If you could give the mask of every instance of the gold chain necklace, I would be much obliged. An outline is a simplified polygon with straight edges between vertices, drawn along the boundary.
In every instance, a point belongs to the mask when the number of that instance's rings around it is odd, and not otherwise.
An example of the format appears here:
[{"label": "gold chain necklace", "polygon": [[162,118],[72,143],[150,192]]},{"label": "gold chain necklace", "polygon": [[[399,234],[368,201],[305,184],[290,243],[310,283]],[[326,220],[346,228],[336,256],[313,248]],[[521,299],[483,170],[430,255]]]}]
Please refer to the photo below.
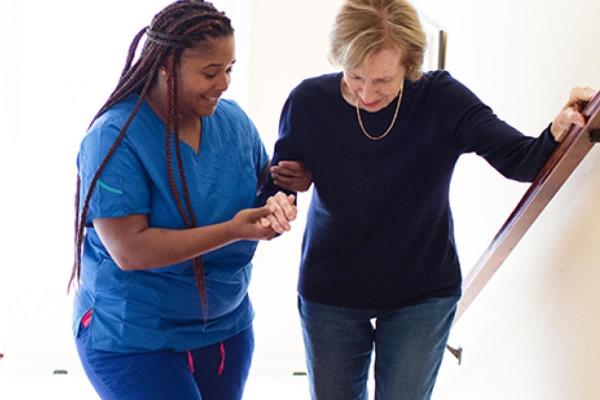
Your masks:
[{"label": "gold chain necklace", "polygon": [[360,111],[358,104],[358,96],[356,96],[355,107],[358,120],[361,129],[364,134],[367,138],[371,140],[376,141],[380,140],[387,136],[393,127],[396,121],[398,114],[402,98],[403,92],[403,88],[401,88],[398,97],[398,99],[394,115],[390,125],[382,135],[378,136],[373,136],[368,133],[365,127],[361,118]]}]

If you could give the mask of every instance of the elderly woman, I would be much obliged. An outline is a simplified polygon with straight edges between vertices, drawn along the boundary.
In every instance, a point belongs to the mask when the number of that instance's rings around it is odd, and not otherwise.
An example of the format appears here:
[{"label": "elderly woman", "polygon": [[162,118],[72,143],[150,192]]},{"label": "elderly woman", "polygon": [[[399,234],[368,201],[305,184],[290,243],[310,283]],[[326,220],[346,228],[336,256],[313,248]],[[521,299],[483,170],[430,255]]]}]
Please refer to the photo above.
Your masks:
[{"label": "elderly woman", "polygon": [[[279,139],[275,146],[274,163],[283,167],[286,160],[302,161],[313,176],[314,187],[302,249],[298,301],[304,337],[311,393],[314,399],[365,399],[370,359],[375,350],[376,399],[430,399],[461,290],[461,273],[454,240],[449,197],[450,180],[456,163],[462,153],[476,152],[507,178],[531,182],[569,125],[585,123],[576,106],[592,97],[591,89],[574,89],[565,108],[537,138],[525,136],[499,118],[467,88],[445,71],[421,72],[426,39],[414,8],[404,0],[346,0],[337,16],[331,38],[331,60],[342,67],[343,72],[306,79],[291,92],[281,115]],[[288,175],[275,166],[262,195],[266,197],[288,182]]]}]

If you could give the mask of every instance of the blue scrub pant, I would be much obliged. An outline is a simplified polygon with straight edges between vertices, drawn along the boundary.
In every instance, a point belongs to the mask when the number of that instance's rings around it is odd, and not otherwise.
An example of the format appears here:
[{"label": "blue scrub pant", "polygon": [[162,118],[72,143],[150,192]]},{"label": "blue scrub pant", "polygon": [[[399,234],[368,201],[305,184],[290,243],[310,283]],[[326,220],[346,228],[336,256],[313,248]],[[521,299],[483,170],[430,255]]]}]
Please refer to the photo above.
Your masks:
[{"label": "blue scrub pant", "polygon": [[309,301],[299,296],[298,303],[304,339],[311,395],[313,400],[364,400],[368,399],[367,382],[372,352],[375,351],[375,399],[380,400],[425,400],[430,398],[455,313],[458,296],[430,299],[418,304],[388,311],[370,310],[332,306]]},{"label": "blue scrub pant", "polygon": [[249,372],[254,345],[254,339],[252,327],[221,343],[181,352],[167,350],[137,353],[123,353],[91,350],[84,346],[89,329],[82,326],[76,340],[77,350],[87,376],[102,399],[119,400],[162,400],[167,399],[188,400],[240,400]]}]

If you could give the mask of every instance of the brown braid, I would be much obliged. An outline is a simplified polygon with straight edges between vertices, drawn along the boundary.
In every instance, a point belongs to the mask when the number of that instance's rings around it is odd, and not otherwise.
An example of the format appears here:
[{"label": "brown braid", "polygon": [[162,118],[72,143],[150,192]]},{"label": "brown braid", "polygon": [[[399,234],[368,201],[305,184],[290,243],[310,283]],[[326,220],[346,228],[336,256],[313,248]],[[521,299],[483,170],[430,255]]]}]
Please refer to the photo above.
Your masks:
[{"label": "brown braid", "polygon": [[174,57],[173,57],[169,66],[172,72],[169,75],[167,84],[168,88],[167,92],[169,109],[166,116],[165,144],[166,154],[166,164],[170,188],[177,204],[178,210],[184,221],[186,227],[190,227],[193,223],[186,213],[183,206],[179,192],[176,185],[172,167],[171,138],[173,135],[175,139],[175,144],[177,147],[179,141],[177,117],[174,113],[176,112],[177,94],[176,90],[177,72],[177,68],[178,66]]},{"label": "brown braid", "polygon": [[128,72],[131,67],[135,54],[135,52],[143,35],[144,35],[148,27],[144,27],[137,33],[132,42],[128,51],[128,55],[126,60],[125,65],[121,73],[121,79]]},{"label": "brown braid", "polygon": [[[173,57],[172,62],[173,78],[170,93],[173,100],[169,104],[171,105],[169,113],[171,122],[173,120],[173,131],[177,164],[181,182],[187,182],[183,165],[176,114],[177,95],[178,91],[177,68],[177,62]],[[203,307],[205,321],[207,318],[207,313],[208,301],[206,295],[204,277],[204,267],[202,257],[198,257],[192,260],[196,283],[199,290]],[[190,222],[188,226],[197,226],[196,218],[192,206],[188,187],[186,183],[183,186],[183,192],[186,208],[190,218]],[[176,186],[172,177],[171,165],[169,161],[168,168],[171,176],[169,181],[173,194],[178,197]],[[180,212],[182,216],[185,214],[181,209],[181,205],[179,202]],[[167,140],[170,141],[170,139],[167,135]]]},{"label": "brown braid", "polygon": [[[169,184],[171,191],[176,201],[178,209],[187,227],[191,227],[196,226],[196,218],[192,208],[190,197],[181,156],[176,106],[177,102],[178,84],[177,74],[178,68],[177,60],[173,57],[170,64],[171,73],[168,78],[168,99],[169,109],[167,115],[167,126],[172,125],[172,129],[166,129],[165,136],[165,140],[167,168]],[[204,313],[205,321],[207,318],[207,309],[208,303],[205,289],[203,261],[201,257],[197,257],[192,260],[195,278],[200,295]],[[189,219],[184,210],[176,184],[171,161],[171,137],[174,138],[176,157],[180,178],[183,183],[184,199]]]},{"label": "brown braid", "polygon": [[[135,93],[139,96],[129,117],[120,131],[118,136],[99,166],[91,182],[82,205],[80,201],[81,180],[77,177],[75,224],[75,254],[73,268],[69,282],[69,288],[80,279],[82,248],[87,218],[92,195],[99,179],[108,162],[120,144],[146,96],[156,79],[160,67],[169,59],[171,70],[167,81],[168,89],[168,110],[165,128],[165,146],[168,180],[181,217],[188,228],[196,227],[197,221],[192,205],[180,151],[178,127],[178,102],[177,95],[179,87],[178,70],[181,54],[184,49],[193,47],[211,38],[227,37],[234,33],[230,20],[210,3],[202,0],[181,0],[173,3],[154,16],[150,26],[139,31],[135,36],[130,46],[125,64],[118,83],[112,94],[94,117],[92,123],[114,105]],[[192,262],[205,317],[207,313],[207,301],[205,289],[203,265],[201,257],[196,257]],[[182,202],[172,169],[171,138],[174,138],[177,166],[182,185],[185,208]],[[147,38],[139,59],[132,65],[138,45],[145,32]]]}]

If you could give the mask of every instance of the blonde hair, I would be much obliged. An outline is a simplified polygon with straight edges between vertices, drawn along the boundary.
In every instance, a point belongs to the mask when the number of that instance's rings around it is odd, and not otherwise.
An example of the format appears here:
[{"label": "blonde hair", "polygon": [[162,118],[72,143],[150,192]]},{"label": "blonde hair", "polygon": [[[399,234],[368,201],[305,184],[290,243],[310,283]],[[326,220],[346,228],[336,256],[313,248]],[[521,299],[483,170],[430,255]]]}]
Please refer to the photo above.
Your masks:
[{"label": "blonde hair", "polygon": [[420,78],[426,44],[426,37],[415,8],[405,0],[346,0],[338,12],[330,37],[330,50],[329,59],[333,64],[347,68],[353,68],[359,66],[368,56],[384,49],[396,47],[402,50],[403,56],[402,63],[407,71],[407,79],[414,80]]}]

